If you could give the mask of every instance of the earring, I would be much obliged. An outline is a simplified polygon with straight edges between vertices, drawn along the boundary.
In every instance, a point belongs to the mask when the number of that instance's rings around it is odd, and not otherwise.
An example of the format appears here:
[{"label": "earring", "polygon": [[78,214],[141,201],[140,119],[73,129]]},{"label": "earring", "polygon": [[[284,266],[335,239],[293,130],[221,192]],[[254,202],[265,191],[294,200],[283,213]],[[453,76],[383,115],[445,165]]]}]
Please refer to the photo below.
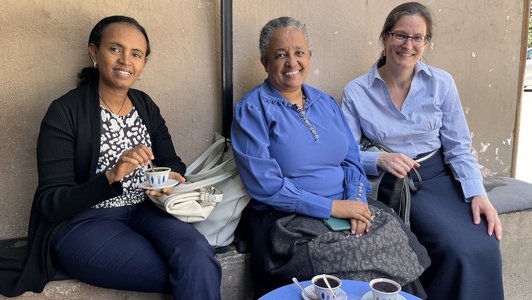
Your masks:
[{"label": "earring", "polygon": [[142,80],[143,79],[143,75],[141,74],[140,75],[139,73],[138,80]]},{"label": "earring", "polygon": [[97,64],[94,60],[93,62],[93,67],[96,68],[97,68]]}]

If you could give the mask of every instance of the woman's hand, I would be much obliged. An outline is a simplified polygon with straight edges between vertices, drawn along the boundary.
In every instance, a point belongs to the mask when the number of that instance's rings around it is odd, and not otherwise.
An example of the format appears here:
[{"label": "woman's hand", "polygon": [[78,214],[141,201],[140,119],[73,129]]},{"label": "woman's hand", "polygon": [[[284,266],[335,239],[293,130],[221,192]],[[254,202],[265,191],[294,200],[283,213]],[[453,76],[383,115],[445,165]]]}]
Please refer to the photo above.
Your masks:
[{"label": "woman's hand", "polygon": [[126,176],[131,173],[140,166],[146,165],[148,161],[154,159],[154,157],[151,149],[144,145],[139,145],[124,151],[113,168],[105,172],[105,174],[110,184],[122,180]]},{"label": "woman's hand", "polygon": [[[144,190],[147,195],[158,197],[159,196],[168,195],[172,194],[173,190],[173,186],[168,188],[164,188],[161,190]],[[185,182],[185,178],[180,174],[172,171],[169,176],[170,179],[174,179],[178,181],[179,183],[183,183]]]},{"label": "woman's hand", "polygon": [[419,168],[420,164],[411,158],[402,153],[382,153],[377,160],[377,166],[386,171],[390,173],[398,178],[404,178],[412,168]]},{"label": "woman's hand", "polygon": [[333,200],[331,215],[338,218],[350,219],[351,227],[351,233],[357,235],[355,236],[360,236],[366,232],[368,232],[371,224],[372,216],[366,203],[358,201],[350,200]]},{"label": "woman's hand", "polygon": [[481,214],[485,215],[488,224],[487,229],[490,236],[495,232],[495,235],[498,240],[501,240],[502,236],[502,226],[496,210],[493,206],[489,200],[487,196],[482,195],[478,195],[473,197],[471,204],[474,224],[479,224],[481,219]]}]

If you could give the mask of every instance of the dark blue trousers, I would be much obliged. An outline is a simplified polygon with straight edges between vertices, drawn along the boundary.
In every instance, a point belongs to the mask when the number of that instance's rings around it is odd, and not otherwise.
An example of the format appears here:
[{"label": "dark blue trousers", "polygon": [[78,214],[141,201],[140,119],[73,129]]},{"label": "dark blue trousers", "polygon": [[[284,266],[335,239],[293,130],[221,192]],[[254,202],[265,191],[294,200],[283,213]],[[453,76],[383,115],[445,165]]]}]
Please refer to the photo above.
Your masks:
[{"label": "dark blue trousers", "polygon": [[422,190],[412,194],[411,219],[411,229],[416,235],[421,243],[427,248],[431,261],[431,265],[420,278],[429,299],[456,300],[488,299],[493,300],[504,299],[502,275],[502,264],[499,243],[495,237],[487,235],[487,223],[484,217],[478,226],[473,223],[472,211],[470,203],[465,202],[460,183],[454,179],[448,166],[444,164],[443,158],[440,154],[421,164],[420,172],[423,179]]},{"label": "dark blue trousers", "polygon": [[190,224],[180,221],[155,207],[150,201],[139,204],[124,207],[100,209],[90,209],[76,216],[64,230],[53,240],[51,254],[56,267],[71,277],[96,286],[125,290],[173,294],[175,299],[220,299],[221,270],[213,249],[202,235]]}]

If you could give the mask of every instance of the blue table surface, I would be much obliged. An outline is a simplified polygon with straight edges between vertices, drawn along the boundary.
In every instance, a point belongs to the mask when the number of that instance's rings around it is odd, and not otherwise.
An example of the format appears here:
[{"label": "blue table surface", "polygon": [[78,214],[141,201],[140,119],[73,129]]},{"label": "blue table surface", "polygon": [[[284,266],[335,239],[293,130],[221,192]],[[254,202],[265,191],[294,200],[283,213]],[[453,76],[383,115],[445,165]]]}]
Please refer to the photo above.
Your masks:
[{"label": "blue table surface", "polygon": [[[302,293],[300,289],[296,284],[290,284],[285,286],[278,288],[261,297],[259,300],[271,300],[278,299],[295,300],[302,299]],[[348,300],[355,299],[361,299],[366,293],[370,291],[369,283],[365,282],[352,280],[342,280],[342,284],[341,288],[345,291],[348,297]],[[421,300],[417,297],[405,292],[399,292],[402,296],[409,300]],[[310,280],[300,282],[301,286],[305,288],[311,284]]]}]

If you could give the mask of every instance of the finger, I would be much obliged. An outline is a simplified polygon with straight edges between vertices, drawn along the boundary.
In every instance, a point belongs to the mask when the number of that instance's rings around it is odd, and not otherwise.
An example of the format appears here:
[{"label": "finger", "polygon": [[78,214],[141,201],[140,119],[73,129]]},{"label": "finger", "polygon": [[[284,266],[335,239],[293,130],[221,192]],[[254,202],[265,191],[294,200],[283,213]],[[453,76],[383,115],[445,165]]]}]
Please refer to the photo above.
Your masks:
[{"label": "finger", "polygon": [[364,222],[358,221],[357,220],[356,236],[360,236],[359,237],[363,235],[367,226],[366,225]]},{"label": "finger", "polygon": [[161,194],[169,195],[172,194],[173,190],[173,188],[165,188],[161,190]]},{"label": "finger", "polygon": [[137,146],[132,149],[132,156],[139,161],[139,165],[146,165],[153,155],[152,156],[151,150],[147,147],[143,145],[139,146]]},{"label": "finger", "polygon": [[174,179],[178,180],[178,182],[183,183],[186,181],[184,177],[180,174],[175,172],[171,172],[174,174],[173,180]]},{"label": "finger", "polygon": [[397,178],[401,179],[405,177],[406,176],[402,174],[393,169],[390,169],[389,173],[391,174]]},{"label": "finger", "polygon": [[145,154],[146,152],[147,157],[151,160],[155,159],[154,158],[153,152],[152,149],[145,145],[140,145],[139,147]]},{"label": "finger", "polygon": [[179,183],[182,183],[186,181],[185,176],[184,178],[181,174],[177,173],[176,172],[177,176],[177,181],[179,181]]},{"label": "finger", "polygon": [[406,176],[410,170],[414,167],[414,161],[411,159],[407,157],[406,158],[406,159],[399,162],[398,161],[397,167],[399,170],[400,174]]},{"label": "finger", "polygon": [[502,239],[502,225],[500,221],[499,217],[497,217],[495,227],[495,235],[498,241]]},{"label": "finger", "polygon": [[480,222],[480,208],[478,206],[474,205],[472,205],[472,212],[474,224],[479,224]]},{"label": "finger", "polygon": [[490,237],[493,233],[496,221],[492,214],[491,215],[486,217],[488,225],[487,232],[488,230],[488,235],[490,235]]},{"label": "finger", "polygon": [[357,221],[354,219],[350,219],[351,229],[351,234],[355,234],[356,236],[357,228]]},{"label": "finger", "polygon": [[372,218],[371,213],[368,211],[364,211],[355,214],[356,216],[355,218],[359,221],[363,222],[367,224],[368,224],[371,222]]}]

